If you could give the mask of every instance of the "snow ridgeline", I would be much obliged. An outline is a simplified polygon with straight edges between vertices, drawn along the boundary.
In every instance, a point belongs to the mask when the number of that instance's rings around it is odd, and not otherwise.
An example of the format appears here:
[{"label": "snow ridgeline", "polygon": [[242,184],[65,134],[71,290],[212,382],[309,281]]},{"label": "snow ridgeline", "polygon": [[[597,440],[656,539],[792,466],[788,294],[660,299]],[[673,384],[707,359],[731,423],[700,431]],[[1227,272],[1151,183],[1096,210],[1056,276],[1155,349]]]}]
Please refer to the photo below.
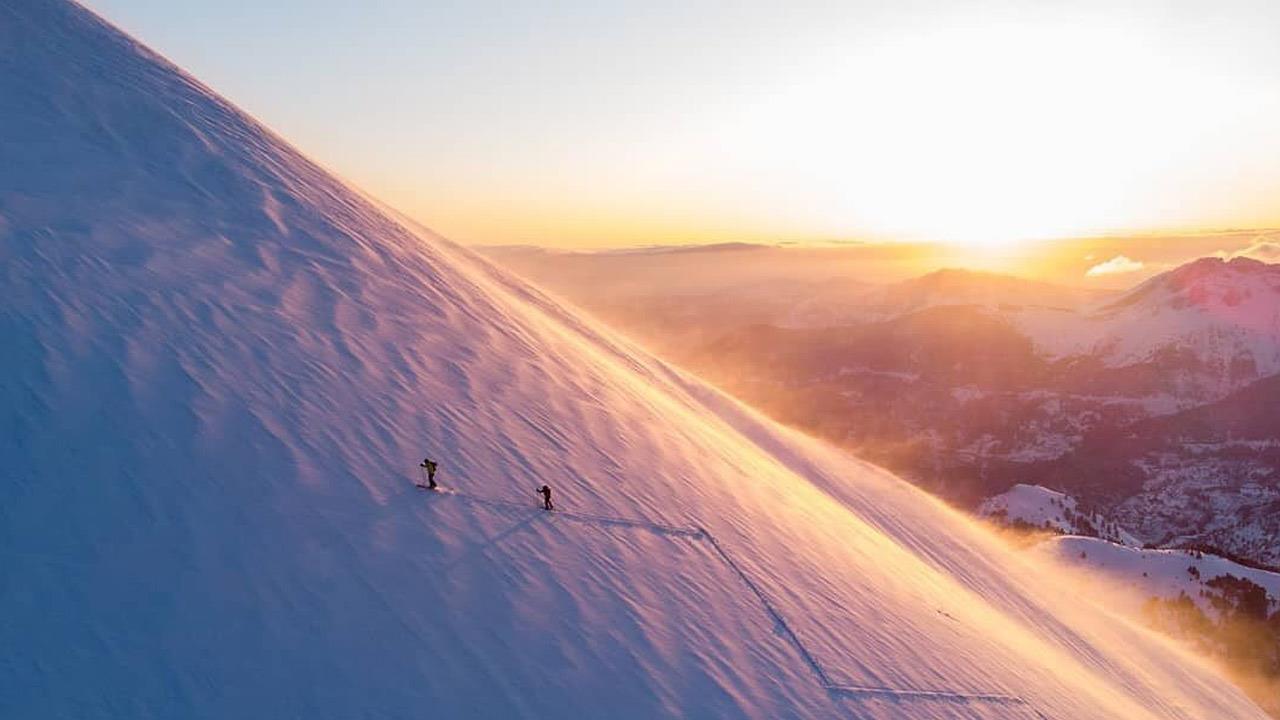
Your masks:
[{"label": "snow ridgeline", "polygon": [[978,513],[999,523],[1031,530],[1037,529],[1071,535],[1082,535],[1095,537],[1129,547],[1141,547],[1143,543],[1122,527],[1102,514],[1095,511],[1082,510],[1074,497],[1042,486],[1019,483],[1003,493],[990,497],[979,506]]},{"label": "snow ridgeline", "polygon": [[1212,599],[1219,595],[1210,584],[1217,578],[1231,577],[1247,580],[1266,590],[1272,611],[1280,607],[1280,573],[1248,567],[1228,559],[1193,550],[1125,547],[1098,538],[1065,536],[1050,539],[1034,548],[1038,555],[1070,567],[1077,568],[1096,578],[1101,590],[1120,588],[1129,592],[1121,596],[1128,599],[1131,611],[1137,610],[1141,602],[1149,598],[1175,599],[1184,594],[1210,617],[1216,617],[1218,608]]},{"label": "snow ridgeline", "polygon": [[1233,577],[1248,580],[1265,590],[1273,607],[1280,604],[1280,573],[1244,565],[1231,559],[1194,549],[1145,547],[1141,541],[1101,513],[1081,511],[1075,497],[1037,485],[1018,484],[1005,492],[987,499],[977,509],[980,515],[1002,526],[1031,531],[1045,531],[1058,534],[1032,546],[1032,552],[1037,558],[1086,572],[1085,581],[1097,583],[1096,594],[1112,601],[1118,599],[1112,590],[1123,589],[1121,599],[1133,613],[1149,598],[1174,599],[1186,594],[1202,610],[1214,616],[1217,611],[1213,599],[1220,595],[1209,584],[1217,578]]},{"label": "snow ridgeline", "polygon": [[[627,717],[1100,718],[1262,718],[1258,708],[1206,667],[1140,630],[1057,592],[1052,575],[1030,566],[964,517],[889,474],[778,426],[623,341],[464,250],[368,201],[201,84],[78,6],[59,0],[9,0],[0,14],[0,338],[0,522],[6,582],[0,583],[0,645],[12,650],[0,671],[0,715],[7,717]],[[426,502],[399,477],[423,452],[440,453],[447,477],[477,478],[476,496],[527,498],[535,482],[552,484],[561,503],[586,520],[559,522],[481,502]],[[706,529],[706,542],[636,529],[657,527]],[[853,690],[833,693],[822,677]]]}]

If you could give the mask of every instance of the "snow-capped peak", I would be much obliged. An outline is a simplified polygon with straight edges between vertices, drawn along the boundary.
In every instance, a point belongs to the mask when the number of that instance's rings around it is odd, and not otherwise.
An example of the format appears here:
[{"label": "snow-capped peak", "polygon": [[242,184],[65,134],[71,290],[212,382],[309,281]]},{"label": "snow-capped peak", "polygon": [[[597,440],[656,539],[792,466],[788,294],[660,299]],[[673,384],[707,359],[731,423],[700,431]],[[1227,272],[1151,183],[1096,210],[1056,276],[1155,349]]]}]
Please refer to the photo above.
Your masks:
[{"label": "snow-capped peak", "polygon": [[1258,324],[1259,319],[1269,319],[1273,314],[1266,311],[1280,307],[1280,264],[1268,264],[1251,258],[1239,257],[1229,260],[1213,257],[1203,257],[1151,278],[1116,300],[1101,307],[1097,314],[1104,316],[1130,312],[1150,315],[1171,311],[1195,310],[1248,326]]},{"label": "snow-capped peak", "polygon": [[1098,307],[1077,312],[1024,312],[1013,317],[1014,322],[1033,342],[1038,351],[1052,359],[1089,358],[1111,368],[1151,364],[1174,383],[1179,396],[1200,402],[1216,399],[1248,383],[1280,371],[1280,266],[1247,258],[1223,259],[1207,256],[1149,279],[1119,298]]}]

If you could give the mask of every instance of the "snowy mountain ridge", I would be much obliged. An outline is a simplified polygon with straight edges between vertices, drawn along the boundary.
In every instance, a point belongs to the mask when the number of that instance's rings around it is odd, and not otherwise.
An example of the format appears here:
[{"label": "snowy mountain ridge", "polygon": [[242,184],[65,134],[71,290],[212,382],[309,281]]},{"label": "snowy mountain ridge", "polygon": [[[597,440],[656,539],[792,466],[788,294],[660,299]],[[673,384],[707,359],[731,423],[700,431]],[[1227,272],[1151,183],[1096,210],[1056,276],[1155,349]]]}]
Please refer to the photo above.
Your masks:
[{"label": "snowy mountain ridge", "polygon": [[[1125,621],[1056,593],[1051,579],[954,511],[889,474],[779,426],[643,352],[457,246],[388,215],[206,88],[79,6],[59,0],[11,0],[0,8],[0,336],[0,488],[5,582],[0,583],[0,644],[12,651],[0,672],[0,714],[9,717],[607,717],[1126,718],[1263,718],[1260,710],[1207,666]],[[428,452],[439,460],[447,493],[429,494],[411,486],[413,467]],[[536,508],[534,487],[552,484],[561,513]]]},{"label": "snowy mountain ridge", "polygon": [[1002,523],[1047,530],[1068,535],[1083,535],[1095,537],[1129,547],[1140,547],[1144,544],[1123,528],[1100,513],[1080,509],[1077,499],[1069,495],[1036,485],[1019,483],[1008,490],[985,500],[977,509],[980,515]]},{"label": "snowy mountain ridge", "polygon": [[1147,598],[1177,599],[1181,594],[1187,596],[1206,613],[1213,614],[1218,610],[1210,599],[1213,595],[1210,582],[1225,576],[1247,579],[1266,590],[1272,610],[1280,606],[1280,573],[1248,567],[1222,557],[1193,550],[1138,548],[1121,545],[1098,538],[1078,536],[1059,536],[1034,546],[1034,554],[1051,561],[1085,570],[1090,574],[1104,580],[1112,587],[1119,585],[1131,591],[1129,598],[1134,602]]},{"label": "snowy mountain ridge", "polygon": [[980,506],[978,514],[1001,525],[1032,530],[1045,529],[1055,536],[1044,537],[1031,546],[1034,555],[1061,565],[1085,570],[1114,584],[1122,584],[1132,591],[1131,598],[1157,597],[1171,600],[1185,593],[1206,611],[1213,611],[1206,588],[1213,579],[1229,575],[1256,583],[1267,591],[1273,605],[1280,605],[1280,573],[1245,565],[1227,558],[1193,549],[1144,547],[1140,541],[1116,523],[1100,513],[1083,511],[1073,496],[1035,485],[1019,484],[1001,494],[991,497]]}]

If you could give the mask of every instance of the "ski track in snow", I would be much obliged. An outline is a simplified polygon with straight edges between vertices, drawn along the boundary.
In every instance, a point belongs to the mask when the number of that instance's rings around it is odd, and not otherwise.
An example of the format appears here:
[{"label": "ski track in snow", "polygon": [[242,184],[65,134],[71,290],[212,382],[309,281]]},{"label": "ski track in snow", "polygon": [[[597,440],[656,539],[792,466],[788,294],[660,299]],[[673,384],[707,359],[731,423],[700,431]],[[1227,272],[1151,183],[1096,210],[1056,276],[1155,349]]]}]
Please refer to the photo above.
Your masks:
[{"label": "ski track in snow", "polygon": [[446,488],[440,494],[494,507],[523,511],[527,518],[496,536],[486,539],[484,547],[489,547],[528,525],[533,519],[544,519],[550,522],[565,519],[608,527],[619,527],[650,531],[664,536],[707,541],[721,560],[731,569],[751,593],[812,671],[823,688],[837,695],[859,698],[869,696],[914,700],[948,701],[966,703],[1027,704],[1023,698],[995,693],[969,693],[946,690],[931,690],[858,686],[837,683],[815,658],[774,604],[711,533],[703,527],[679,527],[630,518],[586,514],[558,509],[549,511],[522,503],[477,495]]}]

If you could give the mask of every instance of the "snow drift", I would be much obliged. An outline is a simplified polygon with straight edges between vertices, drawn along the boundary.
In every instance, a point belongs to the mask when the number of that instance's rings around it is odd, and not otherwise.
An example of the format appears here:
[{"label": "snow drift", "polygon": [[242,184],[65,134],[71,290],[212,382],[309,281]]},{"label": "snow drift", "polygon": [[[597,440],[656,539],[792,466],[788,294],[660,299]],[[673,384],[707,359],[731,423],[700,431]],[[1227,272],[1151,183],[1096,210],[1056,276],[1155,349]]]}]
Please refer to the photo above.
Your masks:
[{"label": "snow drift", "polygon": [[[1147,634],[1075,601],[953,512],[891,476],[781,429],[579,318],[463,250],[378,208],[185,74],[82,9],[60,0],[9,0],[0,6],[0,395],[0,647],[0,715],[7,717],[578,717],[1251,718],[1262,714],[1217,675]],[[415,463],[427,452],[438,456],[450,494],[428,494],[411,486]],[[536,511],[533,488],[550,482],[565,515]]]}]

